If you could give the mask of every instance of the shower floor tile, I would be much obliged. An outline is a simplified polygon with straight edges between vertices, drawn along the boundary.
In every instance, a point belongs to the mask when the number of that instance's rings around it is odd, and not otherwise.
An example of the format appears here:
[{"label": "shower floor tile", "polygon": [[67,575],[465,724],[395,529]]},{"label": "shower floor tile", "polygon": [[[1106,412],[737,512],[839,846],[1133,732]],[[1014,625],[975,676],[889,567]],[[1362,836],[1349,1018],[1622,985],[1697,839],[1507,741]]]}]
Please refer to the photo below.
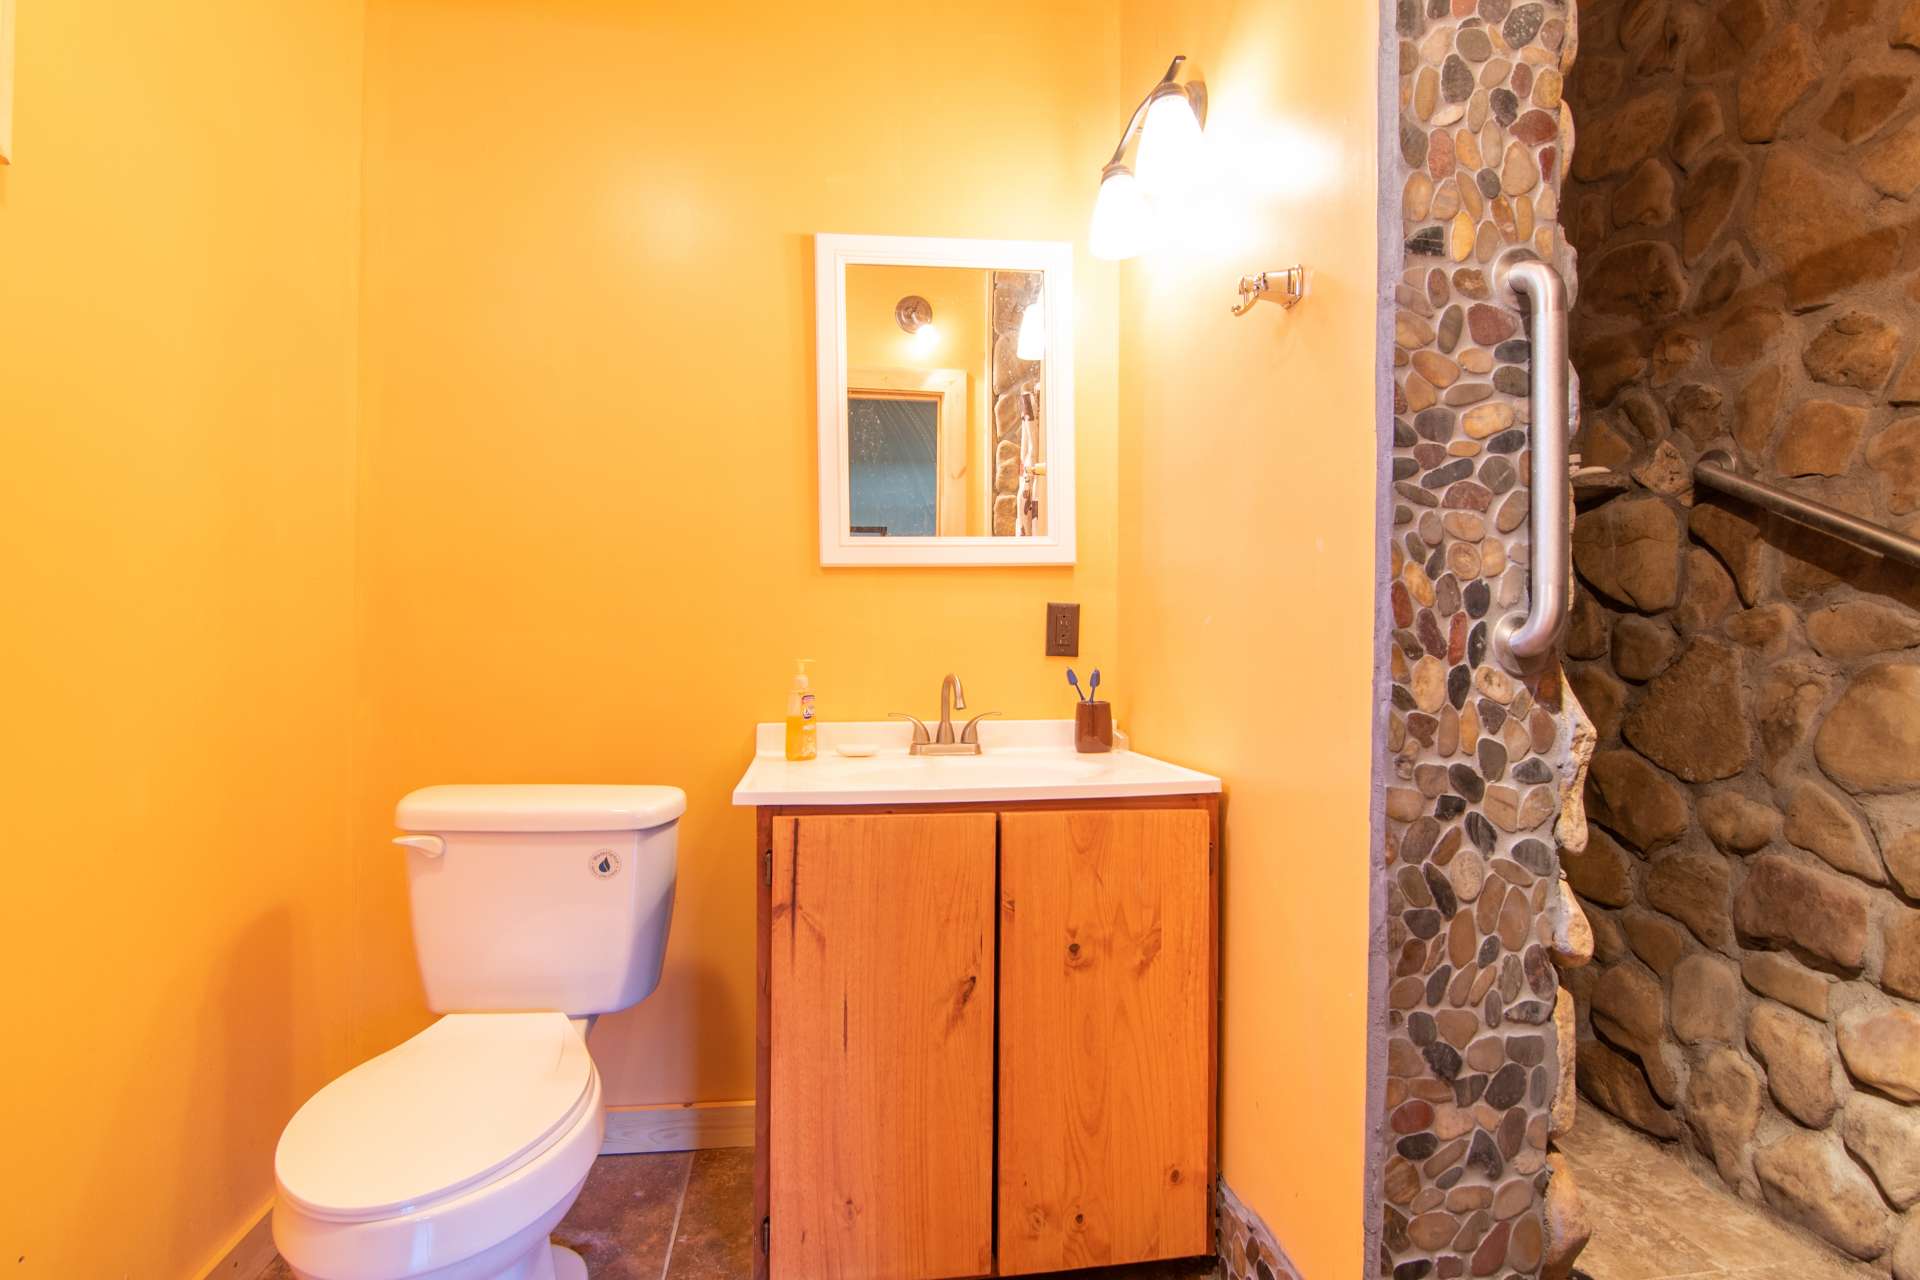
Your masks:
[{"label": "shower floor tile", "polygon": [[1682,1155],[1651,1140],[1583,1101],[1573,1130],[1557,1143],[1569,1160],[1594,1234],[1575,1265],[1593,1280],[1855,1280],[1877,1273],[1844,1257],[1799,1230],[1779,1222],[1692,1167]]}]

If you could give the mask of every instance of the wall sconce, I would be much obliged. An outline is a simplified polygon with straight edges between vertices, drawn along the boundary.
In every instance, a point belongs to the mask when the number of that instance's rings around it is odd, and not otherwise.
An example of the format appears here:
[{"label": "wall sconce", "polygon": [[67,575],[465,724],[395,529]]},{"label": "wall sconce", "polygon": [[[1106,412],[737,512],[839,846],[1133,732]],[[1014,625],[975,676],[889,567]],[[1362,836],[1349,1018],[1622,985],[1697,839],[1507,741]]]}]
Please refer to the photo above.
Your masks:
[{"label": "wall sconce", "polygon": [[[1201,157],[1208,96],[1204,80],[1183,54],[1174,58],[1162,78],[1135,109],[1103,173],[1090,228],[1090,250],[1093,256],[1114,261],[1134,257],[1148,247],[1154,224],[1153,202],[1171,195],[1194,178]],[[1303,266],[1241,276],[1238,303],[1231,310],[1236,317],[1245,314],[1264,297],[1291,309],[1304,299],[1306,283]],[[1136,173],[1126,162],[1128,149],[1137,137]]]},{"label": "wall sconce", "polygon": [[[1090,231],[1090,251],[1097,257],[1112,260],[1134,257],[1148,246],[1152,219],[1148,201],[1174,192],[1191,179],[1199,161],[1208,97],[1204,81],[1183,55],[1174,57],[1165,74],[1134,111],[1113,154],[1103,171]],[[1126,162],[1127,149],[1137,136],[1137,175]]]},{"label": "wall sconce", "polygon": [[912,337],[911,347],[918,353],[926,353],[936,345],[939,339],[939,332],[933,321],[933,311],[930,303],[924,298],[917,295],[911,295],[901,298],[896,306],[896,320],[902,330]]}]

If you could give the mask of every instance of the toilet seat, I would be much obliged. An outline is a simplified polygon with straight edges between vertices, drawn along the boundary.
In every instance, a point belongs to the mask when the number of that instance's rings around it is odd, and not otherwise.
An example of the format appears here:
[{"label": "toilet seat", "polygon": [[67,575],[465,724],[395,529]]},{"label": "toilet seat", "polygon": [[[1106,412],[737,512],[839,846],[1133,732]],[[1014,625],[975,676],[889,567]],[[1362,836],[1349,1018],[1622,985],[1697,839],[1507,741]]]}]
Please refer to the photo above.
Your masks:
[{"label": "toilet seat", "polygon": [[[272,1218],[275,1246],[299,1280],[535,1280],[582,1275],[577,1259],[549,1243],[549,1235],[576,1199],[599,1152],[604,1130],[601,1081],[584,1047],[584,1030],[557,1013],[450,1015],[382,1058],[382,1072],[357,1075],[349,1089],[334,1082],[303,1109],[275,1157],[278,1192]],[[406,1148],[431,1132],[462,1144],[463,1157]],[[584,1089],[561,1117],[559,1109],[583,1069]],[[374,1174],[369,1165],[396,1163],[405,1176]],[[415,1197],[394,1210],[372,1207],[400,1195]],[[452,1117],[484,1134],[486,1139],[460,1133]],[[539,1103],[514,1096],[515,1089],[526,1089]],[[395,1098],[418,1110],[409,1116]]]},{"label": "toilet seat", "polygon": [[276,1152],[275,1175],[282,1198],[308,1216],[333,1223],[372,1222],[414,1213],[507,1177],[578,1126],[582,1109],[598,1103],[594,1069],[582,1035],[559,1012],[449,1014],[399,1046],[345,1073],[315,1094],[288,1123]]}]

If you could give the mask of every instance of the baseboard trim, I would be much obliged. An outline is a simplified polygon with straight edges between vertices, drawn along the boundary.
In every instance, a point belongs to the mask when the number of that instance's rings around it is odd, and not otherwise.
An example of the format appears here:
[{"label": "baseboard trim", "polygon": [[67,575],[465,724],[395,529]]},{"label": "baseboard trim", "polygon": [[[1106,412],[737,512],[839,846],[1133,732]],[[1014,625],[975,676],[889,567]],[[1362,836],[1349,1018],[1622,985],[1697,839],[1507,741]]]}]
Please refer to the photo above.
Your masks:
[{"label": "baseboard trim", "polygon": [[607,1112],[601,1153],[605,1155],[677,1151],[750,1146],[754,1144],[754,1103],[750,1101],[611,1108]]},{"label": "baseboard trim", "polygon": [[1277,1241],[1272,1231],[1256,1212],[1239,1199],[1222,1178],[1217,1185],[1217,1244],[1222,1276],[1227,1280],[1299,1280],[1300,1272]]},{"label": "baseboard trim", "polygon": [[202,1273],[201,1280],[258,1280],[277,1256],[271,1233],[272,1205],[270,1201],[256,1220]]}]

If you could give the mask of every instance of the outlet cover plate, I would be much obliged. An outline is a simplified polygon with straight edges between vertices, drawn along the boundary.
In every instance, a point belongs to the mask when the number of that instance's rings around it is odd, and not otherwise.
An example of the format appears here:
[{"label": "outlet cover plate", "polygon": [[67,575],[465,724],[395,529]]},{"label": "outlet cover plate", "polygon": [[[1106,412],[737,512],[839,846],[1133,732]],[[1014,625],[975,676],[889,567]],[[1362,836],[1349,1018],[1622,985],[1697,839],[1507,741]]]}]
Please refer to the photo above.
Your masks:
[{"label": "outlet cover plate", "polygon": [[1047,656],[1079,656],[1080,605],[1076,603],[1048,603],[1046,614],[1045,652]]}]

